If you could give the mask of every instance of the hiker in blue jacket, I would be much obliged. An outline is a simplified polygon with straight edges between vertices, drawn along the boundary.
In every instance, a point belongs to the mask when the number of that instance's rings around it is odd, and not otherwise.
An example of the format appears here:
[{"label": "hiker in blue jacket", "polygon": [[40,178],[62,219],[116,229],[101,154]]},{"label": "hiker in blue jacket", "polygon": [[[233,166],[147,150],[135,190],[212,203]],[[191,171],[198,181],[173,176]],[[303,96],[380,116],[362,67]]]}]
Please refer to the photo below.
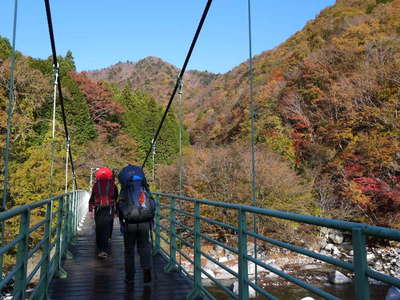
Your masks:
[{"label": "hiker in blue jacket", "polygon": [[151,224],[154,218],[155,206],[155,202],[151,197],[146,179],[143,171],[139,166],[128,165],[120,171],[118,178],[121,185],[121,191],[118,198],[117,206],[121,232],[124,236],[125,266],[125,282],[129,285],[133,283],[135,271],[134,259],[135,245],[137,245],[140,260],[140,264],[143,271],[143,280],[145,284],[151,281],[151,249],[149,240]]}]

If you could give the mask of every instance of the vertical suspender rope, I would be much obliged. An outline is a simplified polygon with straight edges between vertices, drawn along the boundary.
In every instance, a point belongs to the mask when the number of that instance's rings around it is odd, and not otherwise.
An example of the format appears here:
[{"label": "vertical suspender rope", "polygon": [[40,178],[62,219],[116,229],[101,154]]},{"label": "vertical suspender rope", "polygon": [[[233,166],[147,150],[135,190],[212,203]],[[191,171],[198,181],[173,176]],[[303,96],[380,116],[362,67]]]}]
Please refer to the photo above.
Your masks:
[{"label": "vertical suspender rope", "polygon": [[11,132],[12,120],[14,101],[14,72],[16,56],[16,52],[15,48],[16,38],[17,15],[18,5],[18,0],[15,0],[14,10],[13,33],[12,48],[12,52],[10,70],[10,75],[8,89],[9,100],[7,108],[7,126],[6,143],[4,151],[4,166],[3,189],[3,197],[2,210],[5,210],[7,207],[7,203],[9,191],[9,159],[11,144]]},{"label": "vertical suspender rope", "polygon": [[89,189],[91,192],[93,185],[93,170],[97,169],[95,168],[90,168],[90,178]]},{"label": "vertical suspender rope", "polygon": [[53,111],[52,128],[52,138],[54,141],[55,135],[55,126],[56,108],[57,90],[59,71],[59,70],[58,66],[54,66],[55,81],[54,84],[53,102]]},{"label": "vertical suspender rope", "polygon": [[[179,195],[182,195],[182,168],[183,164],[182,151],[182,131],[183,127],[182,122],[182,97],[183,91],[182,93],[183,85],[183,79],[181,79],[179,83],[179,93],[178,91],[179,97],[179,117],[178,115],[179,121],[179,161],[178,165],[179,169]],[[179,257],[179,266],[183,265],[182,264],[182,256],[180,252]],[[180,210],[181,208],[181,202],[179,200],[178,204]]]},{"label": "vertical suspender rope", "polygon": [[156,147],[156,143],[153,144],[153,139],[152,142],[152,175],[153,183],[155,183],[155,161]]},{"label": "vertical suspender rope", "polygon": [[55,131],[56,111],[57,90],[59,71],[59,70],[58,66],[53,66],[53,71],[55,80],[54,82],[53,101],[53,105],[52,126],[52,131],[51,152],[51,164],[50,169],[49,192],[50,194],[53,190],[53,184],[52,180],[54,172],[55,149]]},{"label": "vertical suspender rope", "polygon": [[69,150],[70,144],[69,137],[66,142],[66,150],[65,167],[65,193],[69,192],[68,191],[68,162],[69,154],[70,148]]},{"label": "vertical suspender rope", "polygon": [[[180,80],[182,80],[184,74],[192,53],[198,38],[203,25],[207,15],[212,2],[212,0],[208,0],[204,10],[192,41],[188,52],[185,59],[184,63],[180,72],[172,93],[157,130],[154,137],[151,145],[142,164],[143,169],[152,150],[153,144],[156,143],[161,129],[169,110],[173,100],[175,96],[178,89]],[[47,1],[49,0],[44,0]]]},{"label": "vertical suspender rope", "polygon": [[[51,12],[49,0],[44,0],[45,4],[47,20],[49,32],[51,47],[52,51],[53,65],[57,66],[58,64],[56,49],[55,45],[55,41],[52,22]],[[61,112],[63,121],[65,136],[66,141],[70,144],[70,138],[67,123],[65,110],[64,106],[63,95],[61,86],[60,73],[57,79],[58,94],[60,100]],[[68,153],[69,157],[69,162],[71,166],[73,177],[73,184],[74,188],[77,188],[76,176],[72,154],[70,145]]]},{"label": "vertical suspender rope", "polygon": [[[255,107],[253,97],[253,72],[252,49],[252,39],[251,16],[251,0],[248,0],[248,33],[249,55],[249,95],[251,115],[251,175],[252,197],[252,202],[253,206],[257,206],[256,183],[256,160],[255,129]],[[253,229],[255,233],[257,233],[256,214],[253,214]],[[256,245],[257,241],[256,237],[254,237],[254,255],[257,260],[257,249]],[[255,283],[257,286],[257,268],[257,264],[255,264]]]},{"label": "vertical suspender rope", "polygon": [[182,147],[182,141],[183,125],[182,118],[183,108],[182,97],[183,91],[182,93],[183,85],[183,80],[180,80],[179,89],[179,195],[182,195],[182,176],[183,166]]},{"label": "vertical suspender rope", "polygon": [[[76,175],[75,171],[72,171],[72,182],[73,186],[72,189],[74,192],[77,188]],[[70,148],[70,144],[69,143],[69,148]],[[70,153],[70,149],[69,150]]]},{"label": "vertical suspender rope", "polygon": [[[7,123],[6,144],[4,150],[4,164],[3,187],[3,197],[2,202],[1,211],[7,210],[7,203],[9,191],[9,168],[8,170],[11,141],[11,130],[13,110],[14,98],[14,72],[16,56],[15,46],[16,36],[17,17],[18,5],[18,0],[15,0],[14,11],[13,29],[12,46],[12,52],[10,70],[10,76],[9,80],[8,89],[9,100],[7,108]],[[0,247],[2,247],[5,235],[5,224],[4,220],[0,222],[1,239],[0,242]],[[0,279],[3,279],[3,254],[0,257]]]}]

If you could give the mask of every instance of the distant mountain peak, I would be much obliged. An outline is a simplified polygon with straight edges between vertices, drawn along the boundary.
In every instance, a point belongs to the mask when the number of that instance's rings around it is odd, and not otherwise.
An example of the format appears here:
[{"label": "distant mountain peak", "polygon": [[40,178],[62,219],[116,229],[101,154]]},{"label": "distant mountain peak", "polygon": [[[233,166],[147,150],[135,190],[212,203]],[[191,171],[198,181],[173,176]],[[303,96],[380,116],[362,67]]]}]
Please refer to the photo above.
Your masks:
[{"label": "distant mountain peak", "polygon": [[[119,62],[109,67],[97,70],[87,71],[88,76],[95,80],[112,82],[121,87],[128,85],[133,90],[139,90],[148,94],[155,98],[159,102],[163,102],[167,101],[168,97],[174,86],[180,70],[175,66],[165,61],[158,57],[153,56],[149,56],[134,62]],[[185,85],[185,93],[190,96],[194,90],[200,90],[205,88],[212,80],[216,75],[212,73],[194,70],[187,71],[184,77]]]}]

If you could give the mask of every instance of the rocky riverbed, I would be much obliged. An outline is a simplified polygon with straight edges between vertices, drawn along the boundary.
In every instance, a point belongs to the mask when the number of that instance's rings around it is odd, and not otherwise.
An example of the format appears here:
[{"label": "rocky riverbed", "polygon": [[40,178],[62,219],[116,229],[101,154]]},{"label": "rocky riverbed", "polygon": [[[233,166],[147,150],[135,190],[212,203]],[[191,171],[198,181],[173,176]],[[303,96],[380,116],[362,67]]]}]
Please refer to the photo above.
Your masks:
[{"label": "rocky riverbed", "polygon": [[[338,285],[339,284],[352,283],[354,275],[346,270],[327,264],[315,259],[281,248],[271,248],[267,249],[260,247],[257,251],[257,258],[261,261],[278,271],[282,271],[306,282],[317,285],[326,283]],[[320,245],[312,247],[302,246],[311,251],[352,263],[354,253],[350,239],[351,237],[344,235],[340,232],[329,230],[321,230]],[[370,268],[387,275],[400,278],[400,243],[395,242],[385,247],[380,246],[368,247],[367,252],[367,260]],[[201,250],[206,253],[220,263],[230,268],[233,272],[238,273],[238,261],[237,256],[219,246],[208,245],[204,245]],[[224,284],[228,286],[233,285],[236,280],[234,275],[209,260],[202,258],[202,267],[208,274],[219,280]],[[287,285],[288,281],[282,279],[275,273],[258,266],[257,270],[259,282],[264,286],[280,286]],[[249,262],[248,271],[250,279],[254,280],[255,274],[255,265]],[[182,258],[182,264],[189,273],[193,272],[192,266]],[[250,242],[247,246],[249,256],[254,256],[254,245]],[[204,285],[212,285],[212,281],[210,281],[204,273],[202,276]],[[383,283],[370,278],[370,284],[379,285]],[[193,253],[186,249],[189,256],[193,257]]]}]

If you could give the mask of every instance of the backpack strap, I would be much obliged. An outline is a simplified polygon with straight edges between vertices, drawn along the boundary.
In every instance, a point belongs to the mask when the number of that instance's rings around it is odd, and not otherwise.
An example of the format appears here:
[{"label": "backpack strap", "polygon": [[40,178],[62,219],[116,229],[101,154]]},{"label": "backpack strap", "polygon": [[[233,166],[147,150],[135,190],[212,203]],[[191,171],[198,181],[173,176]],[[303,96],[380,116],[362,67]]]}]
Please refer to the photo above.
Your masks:
[{"label": "backpack strap", "polygon": [[102,200],[103,196],[101,188],[100,181],[97,181],[97,189],[99,197],[99,203],[96,203],[96,205],[101,205]]},{"label": "backpack strap", "polygon": [[108,205],[106,204],[110,205],[110,200],[109,193],[110,187],[110,183],[111,182],[107,181],[106,190],[106,199],[105,199],[108,203],[105,204]]},{"label": "backpack strap", "polygon": [[[109,196],[110,188],[110,181],[107,181],[105,192],[105,196],[103,193],[100,183],[100,181],[97,181],[97,189],[99,196],[100,200],[98,204],[97,202],[96,205],[110,205],[110,202],[109,204],[111,197]],[[105,202],[107,203],[104,203]]]},{"label": "backpack strap", "polygon": [[149,221],[149,231],[151,243],[149,244],[151,244],[151,248],[153,248],[153,242],[154,244],[153,235],[153,226],[152,221]]}]

